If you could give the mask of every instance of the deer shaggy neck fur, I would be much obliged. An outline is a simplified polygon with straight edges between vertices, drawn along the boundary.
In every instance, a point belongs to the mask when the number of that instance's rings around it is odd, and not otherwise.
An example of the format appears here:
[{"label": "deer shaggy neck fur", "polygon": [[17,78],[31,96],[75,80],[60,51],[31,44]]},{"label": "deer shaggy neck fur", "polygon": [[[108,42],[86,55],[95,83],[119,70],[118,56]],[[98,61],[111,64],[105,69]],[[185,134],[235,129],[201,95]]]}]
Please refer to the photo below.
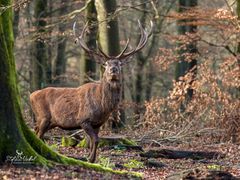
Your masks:
[{"label": "deer shaggy neck fur", "polygon": [[102,98],[101,102],[103,109],[106,109],[106,111],[113,111],[117,106],[120,100],[121,83],[118,81],[107,82],[105,78],[102,81],[101,85],[102,93]]}]

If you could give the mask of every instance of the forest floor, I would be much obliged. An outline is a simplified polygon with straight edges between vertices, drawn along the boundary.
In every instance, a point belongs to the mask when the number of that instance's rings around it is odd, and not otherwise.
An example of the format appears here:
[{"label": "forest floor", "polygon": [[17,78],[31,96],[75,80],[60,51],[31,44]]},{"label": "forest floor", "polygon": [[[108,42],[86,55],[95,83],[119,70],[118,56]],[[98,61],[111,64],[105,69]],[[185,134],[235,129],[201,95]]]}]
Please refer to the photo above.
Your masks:
[{"label": "forest floor", "polygon": [[[140,156],[141,151],[135,150],[129,150],[122,148],[108,148],[106,147],[98,148],[98,154],[97,163],[99,163],[106,167],[109,167],[115,169],[133,171],[143,173],[143,178],[148,180],[155,179],[165,179],[170,175],[180,172],[181,175],[186,170],[194,170],[190,173],[194,179],[213,179],[215,178],[207,178],[208,173],[211,171],[224,171],[236,177],[240,177],[240,146],[229,143],[214,144],[209,142],[205,139],[199,137],[188,143],[169,143],[156,144],[151,142],[138,145],[142,146],[144,151],[164,149],[175,150],[200,151],[209,152],[217,152],[223,154],[225,157],[217,157],[214,159],[206,159],[194,160],[189,158],[179,159],[157,158],[151,158],[150,161],[156,162],[159,167],[155,167],[146,164],[147,159]],[[31,167],[27,169],[10,165],[4,165],[0,170],[0,179],[105,179],[129,179],[129,177],[111,174],[107,174],[74,166],[68,166],[58,165],[53,168],[48,169],[39,167]],[[53,149],[67,156],[80,159],[88,155],[88,148],[72,147],[63,147],[61,144],[61,136],[65,133],[58,129],[50,130],[46,135],[48,137],[53,137],[46,141]],[[137,137],[130,136],[131,132],[124,132],[124,135],[133,139],[136,139]],[[172,179],[185,179],[179,176],[178,175]],[[230,178],[222,177],[214,179],[228,179]],[[101,131],[101,135],[105,135],[107,134]],[[111,134],[107,135],[111,137]]]}]

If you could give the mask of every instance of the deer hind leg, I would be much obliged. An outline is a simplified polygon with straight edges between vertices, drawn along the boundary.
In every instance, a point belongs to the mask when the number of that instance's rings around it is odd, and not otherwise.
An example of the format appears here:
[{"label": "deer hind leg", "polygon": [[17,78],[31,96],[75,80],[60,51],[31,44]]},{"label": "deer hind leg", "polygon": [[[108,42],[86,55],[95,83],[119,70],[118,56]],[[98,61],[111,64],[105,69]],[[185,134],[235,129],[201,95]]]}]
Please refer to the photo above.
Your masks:
[{"label": "deer hind leg", "polygon": [[41,139],[43,139],[43,136],[45,132],[49,129],[50,121],[46,118],[42,118],[42,121],[40,121],[39,126],[35,128],[37,129],[38,128],[38,132],[36,132],[38,137]]},{"label": "deer hind leg", "polygon": [[82,127],[88,135],[90,138],[90,151],[89,162],[93,163],[93,161],[94,163],[96,158],[96,154],[98,143],[98,136],[99,128],[94,129],[91,125],[87,124],[83,124],[85,125],[82,125]]},{"label": "deer hind leg", "polygon": [[94,133],[94,137],[93,135],[91,142],[92,141],[91,149],[91,153],[89,159],[89,161],[93,163],[94,162],[95,162],[97,150],[98,145],[99,141],[98,132],[99,132],[99,128],[95,128],[97,129],[93,129]]},{"label": "deer hind leg", "polygon": [[36,135],[39,133],[39,127],[41,123],[41,119],[37,118],[36,119],[36,123],[35,121],[36,124],[34,128]]},{"label": "deer hind leg", "polygon": [[91,143],[90,150],[90,154],[89,158],[90,160],[93,159],[95,160],[96,158],[96,153],[99,141],[98,132],[99,134],[99,128],[95,128],[93,129],[95,136],[94,135],[95,139],[94,138],[90,138],[91,142],[90,145]]}]

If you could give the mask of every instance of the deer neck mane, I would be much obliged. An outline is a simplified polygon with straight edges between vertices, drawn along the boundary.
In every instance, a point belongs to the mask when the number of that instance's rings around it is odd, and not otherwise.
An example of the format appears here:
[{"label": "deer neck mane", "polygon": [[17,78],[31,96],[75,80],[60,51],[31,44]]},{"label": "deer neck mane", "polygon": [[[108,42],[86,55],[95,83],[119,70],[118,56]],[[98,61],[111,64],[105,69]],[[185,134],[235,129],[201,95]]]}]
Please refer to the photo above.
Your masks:
[{"label": "deer neck mane", "polygon": [[118,107],[117,106],[120,100],[121,90],[121,82],[119,81],[107,82],[107,80],[103,77],[103,78],[101,82],[101,92],[102,96],[101,101],[102,106],[106,112],[110,111],[114,111],[113,110]]}]

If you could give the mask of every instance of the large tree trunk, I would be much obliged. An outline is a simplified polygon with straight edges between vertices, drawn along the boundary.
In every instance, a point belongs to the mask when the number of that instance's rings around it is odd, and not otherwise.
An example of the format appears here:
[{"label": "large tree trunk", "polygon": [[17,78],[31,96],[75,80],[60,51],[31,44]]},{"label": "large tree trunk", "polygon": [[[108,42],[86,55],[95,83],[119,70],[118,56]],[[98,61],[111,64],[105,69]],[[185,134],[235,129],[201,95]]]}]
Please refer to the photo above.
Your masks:
[{"label": "large tree trunk", "polygon": [[[13,55],[13,49],[14,41],[12,23],[12,12],[11,8],[9,8],[0,15],[0,65],[0,100],[1,98],[0,108],[0,164],[6,161],[8,157],[17,155],[15,151],[22,152],[28,157],[32,156],[36,158],[33,163],[48,164],[48,162],[44,157],[39,155],[39,153],[47,153],[48,148],[38,139],[34,136],[32,132],[27,128],[23,120],[21,112],[20,103],[20,98],[17,86],[15,63]],[[0,6],[11,6],[11,0],[0,0]],[[50,157],[57,154],[50,151],[48,155],[50,159],[54,159],[54,156]],[[32,146],[29,144],[32,143]]]},{"label": "large tree trunk", "polygon": [[[87,8],[86,16],[86,20],[87,20],[89,24],[88,29],[89,27],[88,32],[90,32],[86,34],[86,36],[85,40],[87,45],[92,49],[96,49],[96,45],[97,29],[96,25],[97,23],[97,14],[94,2],[94,0],[91,0]],[[88,56],[90,55],[83,50],[82,49],[81,63],[84,63],[84,67],[83,68],[84,74],[89,76],[90,78],[95,79],[96,77],[96,64],[93,58],[94,57]],[[86,78],[84,78],[84,82],[82,83],[86,83],[90,81]]]},{"label": "large tree trunk", "polygon": [[47,12],[47,0],[36,0],[35,3],[34,15],[36,19],[35,25],[36,29],[36,39],[34,43],[34,56],[31,62],[31,74],[30,72],[31,80],[31,89],[33,90],[40,89],[46,86],[46,85],[51,78],[47,76],[48,72],[51,71],[47,65],[49,65],[47,55],[47,47],[44,41],[43,37],[42,37],[45,31],[46,22]]},{"label": "large tree trunk", "polygon": [[[118,22],[114,14],[116,10],[116,6],[117,4],[115,0],[107,1],[109,0],[95,0],[95,4],[97,12],[97,17],[99,24],[99,43],[101,48],[102,48],[105,53],[111,56],[115,56],[119,54],[120,52],[119,35]],[[123,123],[125,118],[123,109],[120,112],[120,122],[116,121],[119,117],[117,112],[113,113],[113,116],[114,120],[111,128],[115,128],[119,126]],[[122,75],[122,77],[122,100],[124,96],[123,77]]]},{"label": "large tree trunk", "polygon": [[[187,62],[185,59],[184,53],[188,53],[192,54],[197,53],[197,49],[196,42],[193,42],[188,44],[186,49],[187,50],[183,49],[179,51],[180,58],[178,63],[176,66],[176,72],[175,76],[176,80],[179,80],[179,78],[187,74],[188,72],[192,71],[194,75],[193,74],[192,81],[193,81],[196,75],[197,70],[196,68],[197,64],[197,60],[195,59],[191,59],[191,62]],[[196,33],[197,29],[197,26],[195,25],[187,25],[184,23],[188,23],[192,21],[191,19],[184,19],[178,21],[178,34],[180,35],[184,35],[187,33]],[[179,0],[179,13],[184,12],[190,8],[198,6],[197,5],[197,0]],[[193,95],[193,89],[189,88],[187,91],[187,100],[191,100],[191,99]]]},{"label": "large tree trunk", "polygon": [[119,36],[118,23],[116,18],[112,19],[115,11],[116,9],[116,5],[117,5],[115,0],[107,1],[109,0],[95,0],[95,4],[97,12],[98,13],[97,16],[99,24],[99,42],[101,47],[107,55],[118,55],[120,51],[119,38]]}]

